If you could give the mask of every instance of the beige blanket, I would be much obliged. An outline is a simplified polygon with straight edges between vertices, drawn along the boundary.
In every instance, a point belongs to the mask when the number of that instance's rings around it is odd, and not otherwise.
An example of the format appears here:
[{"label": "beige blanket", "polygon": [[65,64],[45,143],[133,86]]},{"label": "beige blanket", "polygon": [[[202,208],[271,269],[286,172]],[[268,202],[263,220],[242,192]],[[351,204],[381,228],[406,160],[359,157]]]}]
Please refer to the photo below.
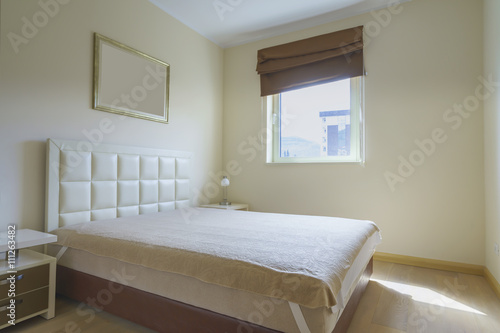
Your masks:
[{"label": "beige blanket", "polygon": [[94,254],[156,269],[190,276],[206,282],[287,300],[311,308],[334,306],[337,302],[336,297],[339,293],[343,279],[366,240],[379,230],[373,222],[325,217],[245,212],[198,208],[188,216],[181,210],[83,223],[54,230],[60,245],[87,251]]}]

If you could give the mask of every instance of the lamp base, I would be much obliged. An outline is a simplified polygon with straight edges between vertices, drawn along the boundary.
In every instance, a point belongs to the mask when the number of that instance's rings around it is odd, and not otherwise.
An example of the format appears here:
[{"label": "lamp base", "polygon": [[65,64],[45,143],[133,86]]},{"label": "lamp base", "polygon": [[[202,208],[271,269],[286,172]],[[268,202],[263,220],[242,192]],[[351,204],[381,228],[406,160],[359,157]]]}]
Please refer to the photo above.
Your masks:
[{"label": "lamp base", "polygon": [[232,202],[229,202],[226,200],[223,201],[218,204],[221,205],[227,206],[232,204],[230,203]]}]

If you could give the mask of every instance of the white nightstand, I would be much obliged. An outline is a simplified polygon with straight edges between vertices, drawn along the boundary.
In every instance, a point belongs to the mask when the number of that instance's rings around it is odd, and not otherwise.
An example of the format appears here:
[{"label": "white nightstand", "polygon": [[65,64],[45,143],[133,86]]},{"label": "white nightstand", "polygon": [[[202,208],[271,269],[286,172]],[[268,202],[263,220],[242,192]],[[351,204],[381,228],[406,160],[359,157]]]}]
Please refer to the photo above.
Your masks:
[{"label": "white nightstand", "polygon": [[[47,319],[52,319],[55,315],[56,267],[56,258],[24,248],[34,246],[41,245],[57,241],[57,236],[28,229],[15,230],[14,238],[9,240],[9,234],[5,232],[0,233],[0,252],[6,252],[6,257],[0,260],[0,329],[11,326],[9,314],[15,314],[15,324],[40,314]],[[9,245],[15,245],[16,255],[9,251]],[[15,244],[8,242],[14,240]]]},{"label": "white nightstand", "polygon": [[247,204],[237,203],[233,203],[230,205],[221,205],[217,203],[218,204],[212,204],[202,205],[199,207],[207,208],[211,208],[227,210],[243,210],[248,211],[249,209],[249,205]]}]

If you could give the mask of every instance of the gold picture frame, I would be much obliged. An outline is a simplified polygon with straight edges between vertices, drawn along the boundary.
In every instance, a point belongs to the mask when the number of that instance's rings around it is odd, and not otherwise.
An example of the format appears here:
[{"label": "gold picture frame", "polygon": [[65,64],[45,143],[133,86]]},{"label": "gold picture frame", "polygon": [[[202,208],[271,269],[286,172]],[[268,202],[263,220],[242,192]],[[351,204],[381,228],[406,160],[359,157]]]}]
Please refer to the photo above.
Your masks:
[{"label": "gold picture frame", "polygon": [[94,77],[93,108],[97,110],[164,123],[168,123],[169,117],[169,93],[170,67],[167,63],[152,57],[144,53],[99,34],[94,33]]}]

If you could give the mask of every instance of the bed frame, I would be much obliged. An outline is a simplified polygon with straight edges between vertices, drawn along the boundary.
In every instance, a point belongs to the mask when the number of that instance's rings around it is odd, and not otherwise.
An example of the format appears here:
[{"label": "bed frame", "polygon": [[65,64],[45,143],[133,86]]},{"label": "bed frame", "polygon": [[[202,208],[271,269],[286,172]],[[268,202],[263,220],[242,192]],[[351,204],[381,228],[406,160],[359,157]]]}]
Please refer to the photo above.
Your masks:
[{"label": "bed frame", "polygon": [[[190,206],[190,164],[191,154],[186,152],[100,144],[96,145],[85,141],[78,142],[74,141],[47,139],[46,214],[46,231],[49,232],[62,226],[104,219],[185,208]],[[61,266],[57,267],[57,293],[82,302],[87,302],[112,284],[114,288],[119,288],[122,292],[114,294],[112,300],[107,304],[102,304],[103,310],[157,331],[169,333],[178,332],[216,333],[220,332],[255,333],[269,333],[277,331],[160,296]],[[347,330],[372,273],[374,260],[370,260],[335,328],[333,333],[343,333]]]},{"label": "bed frame", "polygon": [[[118,293],[114,294],[112,300],[107,304],[98,304],[105,311],[162,333],[218,333],[222,332],[231,333],[277,333],[278,331],[263,327],[204,309],[113,282],[112,288],[122,290]],[[89,298],[93,299],[104,290],[109,290],[111,282],[107,280],[58,265],[57,272],[57,293],[87,304]],[[373,258],[367,266],[350,299],[332,333],[346,333],[355,312],[368,283],[373,270]]]}]

